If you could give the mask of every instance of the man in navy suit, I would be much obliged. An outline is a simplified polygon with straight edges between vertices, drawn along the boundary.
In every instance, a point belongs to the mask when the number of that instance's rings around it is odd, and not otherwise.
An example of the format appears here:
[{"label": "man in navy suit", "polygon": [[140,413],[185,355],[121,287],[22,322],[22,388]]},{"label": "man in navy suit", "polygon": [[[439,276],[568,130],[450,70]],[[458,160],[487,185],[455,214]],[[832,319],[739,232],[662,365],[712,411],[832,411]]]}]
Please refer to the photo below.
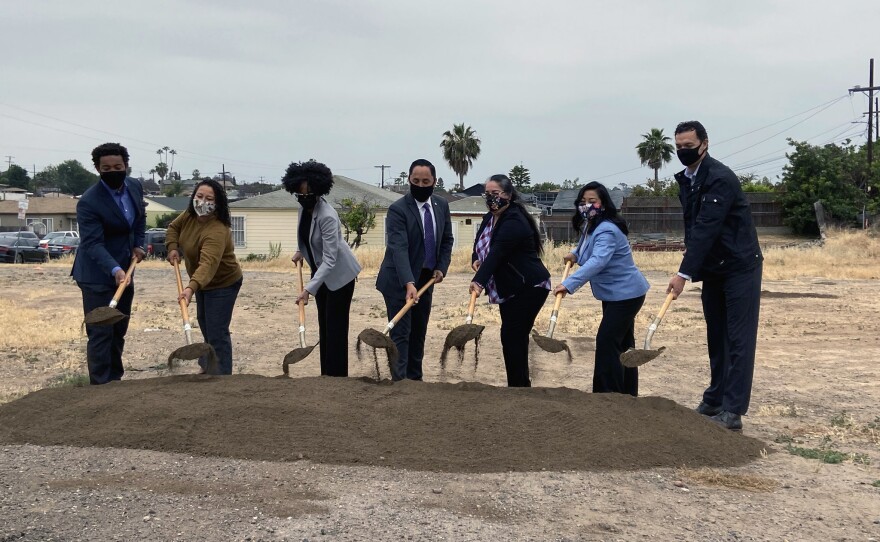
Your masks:
[{"label": "man in navy suit", "polygon": [[[129,157],[127,149],[116,143],[105,143],[92,150],[92,159],[101,179],[82,194],[77,204],[77,220],[81,239],[71,273],[82,292],[84,313],[102,306],[108,306],[118,286],[126,280],[126,271],[134,257],[140,262],[146,254],[143,247],[145,236],[145,209],[141,183],[127,176]],[[88,337],[87,358],[91,384],[101,384],[121,379],[124,373],[122,355],[134,291],[133,279],[125,289],[116,308],[127,317],[110,326],[85,325]]]},{"label": "man in navy suit", "polygon": [[436,181],[435,166],[425,159],[418,159],[411,164],[409,171],[410,192],[390,206],[386,220],[387,243],[385,255],[377,277],[376,287],[383,295],[390,320],[411,298],[417,302],[392,329],[390,335],[399,350],[399,357],[392,369],[392,379],[396,381],[404,379],[421,380],[425,338],[431,309],[433,286],[419,298],[416,292],[433,277],[440,283],[449,269],[453,244],[449,206],[445,199],[432,195]]}]

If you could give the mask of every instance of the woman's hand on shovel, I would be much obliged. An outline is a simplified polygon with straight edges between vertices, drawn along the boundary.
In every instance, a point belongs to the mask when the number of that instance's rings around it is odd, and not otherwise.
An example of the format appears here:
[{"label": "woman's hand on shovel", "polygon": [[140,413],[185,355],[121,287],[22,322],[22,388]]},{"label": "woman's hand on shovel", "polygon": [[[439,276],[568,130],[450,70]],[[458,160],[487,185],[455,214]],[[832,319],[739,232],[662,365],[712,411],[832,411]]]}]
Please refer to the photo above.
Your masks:
[{"label": "woman's hand on shovel", "polygon": [[478,296],[482,294],[483,290],[483,286],[476,282],[471,282],[470,287],[469,289],[470,293],[476,293],[477,295]]},{"label": "woman's hand on shovel", "polygon": [[192,297],[194,293],[190,287],[186,287],[178,297],[178,301],[184,300],[188,306],[191,301]]},{"label": "woman's hand on shovel", "polygon": [[303,305],[307,305],[309,300],[310,293],[309,291],[304,289],[296,299],[294,304],[298,304],[302,303]]},{"label": "woman's hand on shovel", "polygon": [[179,252],[175,249],[168,251],[166,259],[172,266],[176,263],[180,264]]}]

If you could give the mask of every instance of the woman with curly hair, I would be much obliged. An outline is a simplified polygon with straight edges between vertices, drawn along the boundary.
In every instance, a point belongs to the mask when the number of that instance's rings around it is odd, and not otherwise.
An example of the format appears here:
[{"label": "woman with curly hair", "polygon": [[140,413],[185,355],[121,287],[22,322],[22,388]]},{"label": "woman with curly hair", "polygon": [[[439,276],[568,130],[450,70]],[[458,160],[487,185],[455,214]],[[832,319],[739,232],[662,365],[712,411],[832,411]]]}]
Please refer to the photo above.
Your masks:
[{"label": "woman with curly hair", "polygon": [[[234,307],[242,282],[242,270],[235,256],[227,194],[218,182],[211,179],[204,179],[196,184],[187,210],[179,215],[168,227],[166,235],[167,259],[172,265],[183,257],[190,281],[179,297],[189,304],[194,294],[197,302],[197,319],[205,341],[213,347],[218,357],[218,374],[232,375],[232,345],[229,328]],[[204,373],[207,368],[205,358],[200,358],[199,363]]]},{"label": "woman with curly hair", "polygon": [[589,281],[594,297],[602,301],[602,319],[597,332],[593,384],[593,393],[613,392],[638,396],[638,368],[625,368],[620,361],[620,354],[635,346],[634,329],[635,318],[645,299],[649,284],[635,265],[627,237],[628,231],[626,223],[619,215],[606,187],[598,182],[591,182],[581,188],[575,201],[577,206],[571,225],[582,234],[577,247],[563,258],[581,266],[555,289],[556,294],[573,294]]},{"label": "woman with curly hair", "polygon": [[349,315],[356,277],[362,269],[342,235],[340,220],[336,211],[324,198],[330,191],[334,183],[331,170],[322,163],[311,160],[305,162],[291,163],[282,179],[285,190],[296,196],[301,208],[299,215],[297,240],[298,248],[292,258],[295,265],[305,260],[311,268],[311,279],[295,302],[307,304],[310,295],[315,297],[318,316],[321,374],[328,376],[348,376],[348,347]]}]

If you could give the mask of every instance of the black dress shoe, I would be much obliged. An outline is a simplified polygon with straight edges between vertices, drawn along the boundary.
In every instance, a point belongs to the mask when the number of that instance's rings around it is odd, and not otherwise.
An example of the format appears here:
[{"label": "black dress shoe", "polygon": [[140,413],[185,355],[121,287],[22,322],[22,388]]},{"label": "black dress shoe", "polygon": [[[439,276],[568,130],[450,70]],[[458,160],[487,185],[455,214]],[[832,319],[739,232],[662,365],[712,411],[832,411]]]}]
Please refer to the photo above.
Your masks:
[{"label": "black dress shoe", "polygon": [[722,407],[718,406],[713,406],[701,401],[701,402],[696,409],[696,412],[703,415],[711,417],[720,414],[722,411]]},{"label": "black dress shoe", "polygon": [[710,418],[711,420],[725,428],[734,431],[741,431],[743,427],[741,416],[737,414],[727,411],[722,411],[722,412]]}]

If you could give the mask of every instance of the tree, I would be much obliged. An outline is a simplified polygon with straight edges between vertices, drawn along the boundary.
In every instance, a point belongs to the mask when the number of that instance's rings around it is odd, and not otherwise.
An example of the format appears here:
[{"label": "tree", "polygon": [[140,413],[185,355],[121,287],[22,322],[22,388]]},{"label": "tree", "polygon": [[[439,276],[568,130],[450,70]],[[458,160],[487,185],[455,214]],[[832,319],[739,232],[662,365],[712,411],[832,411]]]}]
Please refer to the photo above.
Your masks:
[{"label": "tree", "polygon": [[406,171],[402,171],[393,181],[394,186],[400,187],[401,186],[408,182],[408,174]]},{"label": "tree", "polygon": [[541,192],[558,190],[562,187],[554,182],[545,181],[537,184],[532,187],[532,192]]},{"label": "tree", "polygon": [[67,160],[57,166],[57,170],[59,181],[59,189],[66,193],[74,195],[81,195],[93,184],[98,181],[98,176],[92,173],[88,170],[77,160]]},{"label": "tree", "polygon": [[678,196],[679,190],[677,181],[666,179],[658,180],[648,179],[646,183],[634,186],[630,192],[630,196],[637,197],[655,197]]},{"label": "tree", "polygon": [[194,169],[192,172],[192,178],[195,180],[199,180],[200,178],[200,173],[199,169]]},{"label": "tree", "polygon": [[11,164],[5,173],[0,174],[0,182],[14,188],[18,188],[28,191],[31,187],[31,180],[27,170],[15,164]]},{"label": "tree", "polygon": [[675,148],[670,142],[670,137],[664,135],[662,129],[652,128],[649,133],[641,135],[644,140],[635,147],[642,166],[646,165],[654,170],[654,181],[659,182],[659,169],[665,164],[670,162],[675,152]]},{"label": "tree", "polygon": [[[361,245],[363,236],[371,229],[375,226],[377,204],[365,195],[359,200],[352,198],[346,198],[336,202],[340,206],[339,213],[340,220],[345,230],[345,237],[346,241],[352,248],[356,249]],[[350,241],[351,233],[355,234],[355,239]]]},{"label": "tree", "polygon": [[34,176],[33,183],[35,192],[50,188],[56,189],[60,189],[60,180],[57,166],[49,165]]},{"label": "tree", "polygon": [[459,190],[464,190],[464,183],[463,179],[473,165],[473,161],[478,157],[480,152],[481,140],[476,136],[476,132],[469,126],[465,127],[464,123],[454,124],[452,130],[444,132],[440,146],[443,151],[443,157],[459,178]]},{"label": "tree", "polygon": [[567,179],[566,178],[563,182],[561,186],[562,189],[578,189],[582,186],[580,186],[579,176],[571,180]]},{"label": "tree", "polygon": [[526,192],[530,191],[530,185],[531,183],[529,170],[520,164],[513,167],[510,171],[508,176],[516,189],[521,192]]},{"label": "tree", "polygon": [[156,221],[156,228],[167,228],[172,221],[179,216],[180,212],[176,212],[167,213],[157,216]]},{"label": "tree", "polygon": [[840,145],[830,144],[821,147],[798,141],[788,140],[794,151],[786,155],[790,162],[783,168],[782,189],[783,220],[796,233],[818,234],[818,227],[813,206],[816,201],[821,201],[827,215],[831,215],[837,221],[854,226],[860,225],[860,215],[863,209],[875,213],[879,208],[877,192],[869,189],[880,181],[880,163],[874,163],[872,169],[868,171],[865,146],[860,148],[847,141]]},{"label": "tree", "polygon": [[165,178],[169,171],[168,165],[164,162],[160,162],[154,168],[155,172],[159,175],[161,180],[164,181]]},{"label": "tree", "polygon": [[768,193],[776,191],[777,187],[769,178],[765,177],[759,179],[757,175],[753,173],[749,173],[747,174],[739,174],[738,177],[740,181],[741,187],[744,192],[755,192]]},{"label": "tree", "polygon": [[164,195],[170,197],[175,197],[181,195],[184,191],[183,181],[174,178],[168,186],[164,191]]}]

